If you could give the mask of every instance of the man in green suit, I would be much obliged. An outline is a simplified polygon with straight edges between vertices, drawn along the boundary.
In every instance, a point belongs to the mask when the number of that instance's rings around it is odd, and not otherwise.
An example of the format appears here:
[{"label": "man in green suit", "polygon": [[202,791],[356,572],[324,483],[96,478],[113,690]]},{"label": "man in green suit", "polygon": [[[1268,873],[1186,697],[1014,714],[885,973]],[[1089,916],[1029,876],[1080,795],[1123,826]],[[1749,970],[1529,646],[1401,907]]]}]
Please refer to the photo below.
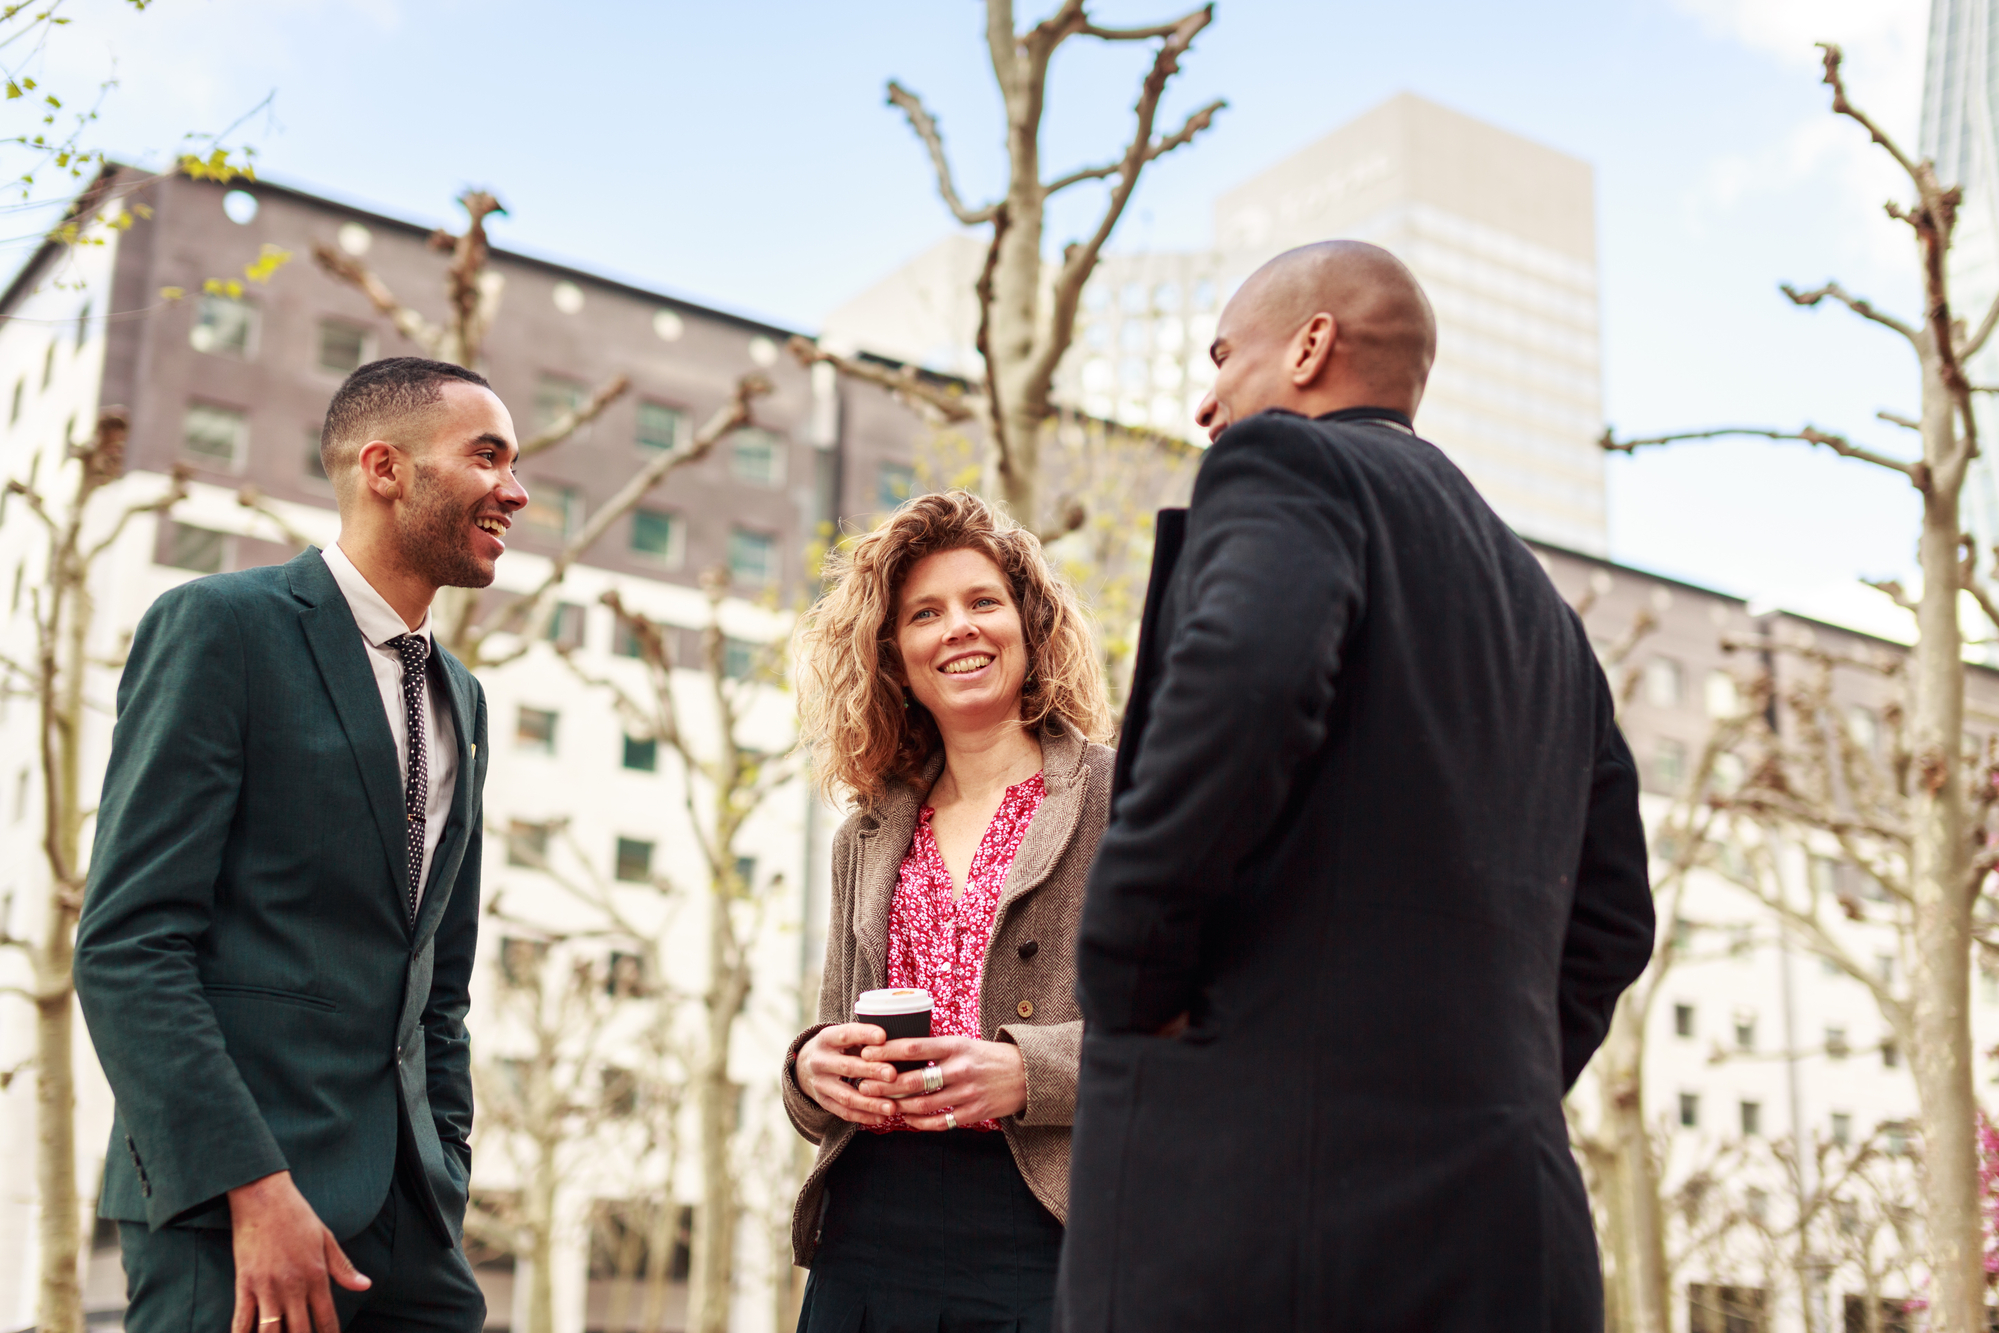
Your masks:
[{"label": "man in green suit", "polygon": [[331,401],[320,447],[342,516],[339,543],[276,566],[198,579],[164,594],[141,619],[124,673],[75,961],[76,990],[117,1102],[99,1212],[120,1225],[133,1333],[333,1333],[337,1328],[477,1333],[485,1305],[458,1240],[466,1203],[472,1100],[465,1019],[478,916],[487,705],[477,680],[431,641],[430,604],[439,586],[489,586],[511,516],[528,501],[512,470],[519,450],[509,414],[481,376],[445,363],[397,357],[357,369]]}]

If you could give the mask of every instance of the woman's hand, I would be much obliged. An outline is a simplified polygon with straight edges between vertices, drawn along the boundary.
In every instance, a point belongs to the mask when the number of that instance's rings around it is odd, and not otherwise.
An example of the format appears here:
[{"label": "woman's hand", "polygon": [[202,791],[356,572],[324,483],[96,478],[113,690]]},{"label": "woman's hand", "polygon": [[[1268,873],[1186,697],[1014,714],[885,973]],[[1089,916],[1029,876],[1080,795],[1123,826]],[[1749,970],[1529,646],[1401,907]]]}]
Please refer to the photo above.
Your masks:
[{"label": "woman's hand", "polygon": [[943,1077],[942,1088],[933,1094],[923,1092],[925,1070],[906,1071],[887,1081],[871,1075],[856,1089],[864,1098],[891,1097],[909,1127],[920,1130],[942,1130],[948,1128],[944,1113],[949,1110],[960,1127],[1016,1114],[1026,1105],[1026,1079],[1020,1048],[1010,1043],[992,1042],[961,1036],[901,1039],[869,1045],[860,1052],[862,1061],[925,1060],[935,1062]]},{"label": "woman's hand", "polygon": [[[896,1077],[893,1065],[856,1057],[852,1052],[866,1046],[878,1047],[887,1039],[883,1029],[875,1025],[849,1022],[824,1028],[803,1044],[793,1066],[798,1087],[824,1109],[846,1121],[869,1126],[884,1125],[897,1108],[894,1102],[885,1099],[879,1090]],[[843,1079],[866,1080],[861,1087],[878,1089],[866,1094]]]}]

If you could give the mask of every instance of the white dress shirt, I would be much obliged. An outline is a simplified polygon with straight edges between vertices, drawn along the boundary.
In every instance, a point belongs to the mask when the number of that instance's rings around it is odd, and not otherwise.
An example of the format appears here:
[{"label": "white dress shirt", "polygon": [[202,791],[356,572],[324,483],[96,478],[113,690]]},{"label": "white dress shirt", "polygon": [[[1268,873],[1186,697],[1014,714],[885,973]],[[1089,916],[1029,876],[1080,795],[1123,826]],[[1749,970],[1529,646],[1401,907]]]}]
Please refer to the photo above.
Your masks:
[{"label": "white dress shirt", "polygon": [[[336,543],[322,551],[323,558],[342,592],[364,640],[398,754],[399,764],[398,800],[407,789],[409,760],[408,728],[402,688],[403,668],[400,653],[387,642],[409,632],[432,639],[430,612],[413,632],[394,608],[372,586]],[[440,684],[440,670],[426,670],[426,744],[428,787],[424,851],[417,901],[427,886],[431,864],[452,805],[458,766],[457,743],[449,698]],[[433,638],[430,651],[437,652]]]}]

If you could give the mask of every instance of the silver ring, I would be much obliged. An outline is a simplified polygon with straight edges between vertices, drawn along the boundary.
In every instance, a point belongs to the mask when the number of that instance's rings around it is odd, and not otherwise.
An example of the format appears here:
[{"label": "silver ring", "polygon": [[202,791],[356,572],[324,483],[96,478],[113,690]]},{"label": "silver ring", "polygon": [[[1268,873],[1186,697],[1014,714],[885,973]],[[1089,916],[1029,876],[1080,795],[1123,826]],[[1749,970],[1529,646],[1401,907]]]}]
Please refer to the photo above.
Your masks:
[{"label": "silver ring", "polygon": [[947,1108],[944,1113],[946,1128],[950,1130],[957,1130],[959,1126],[953,1111]]},{"label": "silver ring", "polygon": [[940,1068],[934,1065],[924,1067],[922,1080],[923,1090],[926,1094],[934,1094],[940,1091],[944,1085],[944,1079]]}]

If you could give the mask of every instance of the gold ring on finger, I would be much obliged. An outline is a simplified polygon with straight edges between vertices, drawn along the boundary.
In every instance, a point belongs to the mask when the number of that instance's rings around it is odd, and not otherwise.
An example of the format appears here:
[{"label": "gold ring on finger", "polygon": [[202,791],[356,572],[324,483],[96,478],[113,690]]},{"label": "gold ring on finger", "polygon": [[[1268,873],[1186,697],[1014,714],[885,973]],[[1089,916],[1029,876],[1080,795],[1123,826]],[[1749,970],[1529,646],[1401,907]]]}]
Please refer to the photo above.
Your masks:
[{"label": "gold ring on finger", "polygon": [[952,1130],[957,1130],[959,1125],[952,1110],[947,1108],[944,1114],[947,1129]]},{"label": "gold ring on finger", "polygon": [[283,1323],[283,1316],[271,1316],[258,1319],[259,1326],[271,1324]]},{"label": "gold ring on finger", "polygon": [[926,1094],[934,1094],[940,1091],[944,1085],[944,1079],[941,1069],[933,1064],[923,1069],[923,1089]]}]

